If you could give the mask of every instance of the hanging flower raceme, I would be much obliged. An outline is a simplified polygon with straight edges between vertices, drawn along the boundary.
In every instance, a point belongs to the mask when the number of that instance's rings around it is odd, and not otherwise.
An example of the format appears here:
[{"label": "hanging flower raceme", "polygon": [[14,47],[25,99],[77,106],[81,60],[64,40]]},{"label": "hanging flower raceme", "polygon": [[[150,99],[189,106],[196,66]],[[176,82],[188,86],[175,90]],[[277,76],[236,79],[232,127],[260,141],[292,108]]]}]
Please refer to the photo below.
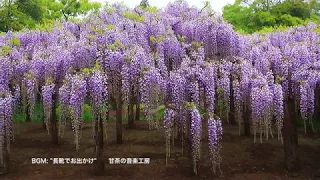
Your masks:
[{"label": "hanging flower raceme", "polygon": [[273,89],[273,105],[274,115],[276,119],[276,123],[278,132],[278,140],[281,140],[282,143],[282,133],[281,133],[283,125],[284,111],[284,95],[282,90],[282,86],[279,84],[274,84]]},{"label": "hanging flower raceme", "polygon": [[200,158],[200,153],[201,153],[200,149],[201,147],[202,129],[202,122],[199,110],[195,107],[193,107],[190,109],[191,121],[191,127],[190,132],[192,152],[194,168],[194,172],[197,173],[197,164]]},{"label": "hanging flower raceme", "polygon": [[9,86],[7,85],[9,85],[12,73],[10,65],[10,61],[9,58],[2,58],[0,53],[0,91],[9,91]]},{"label": "hanging flower raceme", "polygon": [[59,136],[63,137],[66,124],[67,117],[71,116],[70,115],[70,98],[71,94],[70,74],[65,81],[65,82],[59,89],[59,97],[58,95],[59,104],[61,108],[61,110],[59,118]]},{"label": "hanging flower raceme", "polygon": [[20,105],[21,101],[20,102],[21,98],[21,90],[19,85],[15,85],[14,88],[13,96],[14,102],[14,107],[18,107]]},{"label": "hanging flower raceme", "polygon": [[76,149],[79,150],[79,143],[81,134],[80,133],[82,126],[83,110],[84,102],[86,95],[87,91],[86,82],[83,77],[84,76],[78,75],[74,75],[71,79],[70,105],[72,118],[72,124],[73,130],[75,134],[75,139]]},{"label": "hanging flower raceme", "polygon": [[[124,104],[128,104],[129,102],[130,94],[131,96],[130,92],[132,85],[131,72],[131,68],[129,63],[125,63],[122,68],[121,74],[122,80],[122,85],[121,90],[123,94],[122,99],[123,97]],[[128,61],[130,61],[129,59]]]},{"label": "hanging flower raceme", "polygon": [[174,123],[175,114],[174,110],[170,109],[165,109],[164,114],[164,119],[163,124],[165,132],[166,144],[166,164],[167,166],[167,161],[170,156],[170,141],[172,136],[173,136],[172,132]]},{"label": "hanging flower raceme", "polygon": [[243,122],[242,112],[242,108],[243,98],[239,81],[238,79],[237,79],[233,81],[233,85],[234,101],[235,111],[236,121],[238,122],[239,132],[239,136],[241,133],[241,125]]},{"label": "hanging flower raceme", "polygon": [[220,151],[222,146],[221,142],[222,138],[222,122],[220,118],[218,117],[212,118],[214,117],[210,117],[208,120],[208,143],[210,158],[212,165],[212,169],[215,174],[218,167],[221,172],[220,168],[220,164],[222,160],[221,156],[220,155]]},{"label": "hanging flower raceme", "polygon": [[107,77],[102,71],[98,70],[94,70],[92,75],[89,80],[89,88],[88,86],[90,96],[92,101],[92,103],[95,109],[100,111],[102,107],[106,105],[108,100],[107,80]]},{"label": "hanging flower raceme", "polygon": [[[170,77],[169,77],[167,93],[166,94],[167,98],[167,102],[170,102],[175,109],[177,114],[176,118],[175,119],[175,127],[179,129],[181,132],[185,132],[186,128],[186,119],[182,117],[183,111],[184,111],[183,106],[184,99],[185,97],[185,93],[186,79],[180,74],[176,72],[170,72]],[[183,140],[183,136],[181,138],[182,142]]]},{"label": "hanging flower raceme", "polygon": [[314,90],[310,85],[309,83],[305,82],[300,82],[300,107],[301,115],[304,121],[304,129],[306,134],[306,125],[308,119],[310,121],[308,122],[312,125],[311,119],[313,114],[314,108]]},{"label": "hanging flower raceme", "polygon": [[268,138],[268,134],[270,130],[271,136],[272,136],[270,116],[272,104],[273,102],[273,96],[270,90],[268,85],[267,84],[265,85],[261,85],[257,87],[252,88],[251,97],[252,115],[254,134],[254,142],[256,142],[256,135],[257,131],[260,131],[260,143],[262,143],[262,134],[265,134],[267,140]]},{"label": "hanging flower raceme", "polygon": [[128,104],[129,103],[129,99],[136,95],[139,88],[139,80],[141,73],[142,69],[152,64],[150,59],[144,49],[143,49],[139,46],[134,46],[130,51],[128,54],[130,54],[129,56],[125,57],[125,59],[126,63],[123,64],[121,73],[122,81],[122,88],[124,104]]},{"label": "hanging flower raceme", "polygon": [[144,110],[145,115],[149,123],[149,129],[158,128],[159,128],[159,122],[154,119],[158,119],[157,112],[161,102],[164,100],[164,92],[166,92],[166,83],[162,77],[158,69],[152,67],[150,68],[146,68],[144,72],[143,71],[143,76],[140,80],[141,94],[141,103],[145,105]]},{"label": "hanging flower raceme", "polygon": [[215,71],[214,66],[213,64],[208,64],[206,68],[204,73],[203,78],[202,78],[205,85],[205,98],[207,106],[207,109],[209,113],[214,113],[215,107],[215,79],[214,79],[216,75]]},{"label": "hanging flower raceme", "polygon": [[159,44],[157,49],[157,53],[155,53],[155,62],[156,62],[154,66],[155,67],[160,70],[160,73],[162,77],[167,78],[169,76],[168,72],[169,68],[166,66],[165,62],[164,47]]},{"label": "hanging flower raceme", "polygon": [[168,85],[168,89],[167,96],[170,96],[170,100],[175,108],[179,110],[181,110],[183,105],[184,95],[186,80],[183,76],[176,72],[171,72],[170,75]]},{"label": "hanging flower raceme", "polygon": [[108,98],[107,79],[108,81],[106,74],[105,74],[101,71],[97,69],[94,69],[92,75],[89,80],[88,87],[89,92],[91,100],[93,111],[93,122],[92,120],[93,128],[93,135],[95,135],[96,131],[95,127],[95,123],[98,123],[98,127],[99,125],[99,120],[103,121],[105,127],[104,129],[106,134],[106,115],[108,103]]},{"label": "hanging flower raceme", "polygon": [[44,119],[48,133],[49,135],[50,124],[49,124],[51,116],[53,106],[53,102],[52,98],[54,91],[54,89],[55,85],[51,83],[48,83],[48,85],[42,86],[42,94],[44,113]]},{"label": "hanging flower raceme", "polygon": [[190,93],[191,97],[191,101],[194,102],[197,107],[199,107],[200,99],[199,84],[197,80],[198,79],[193,78],[191,80],[190,78],[189,84],[190,82],[189,87],[189,89],[188,89]]},{"label": "hanging flower raceme", "polygon": [[3,161],[2,156],[3,152],[3,147],[7,148],[8,152],[10,149],[10,140],[12,140],[13,136],[13,128],[12,124],[13,112],[13,99],[10,94],[10,92],[7,92],[3,91],[1,92],[0,93],[0,162],[2,162]]},{"label": "hanging flower raceme", "polygon": [[166,60],[168,60],[165,63],[167,68],[171,70],[175,70],[178,69],[181,63],[182,57],[181,59],[181,54],[183,54],[183,49],[182,49],[178,40],[175,36],[170,36],[165,39],[163,44],[164,46],[164,55]]},{"label": "hanging flower raceme", "polygon": [[24,108],[27,108],[28,106],[28,112],[31,118],[34,116],[34,111],[36,99],[36,80],[32,75],[31,73],[27,73],[29,74],[25,74],[25,76],[23,80],[22,79],[23,93],[22,91],[24,98],[23,96],[24,102]]}]

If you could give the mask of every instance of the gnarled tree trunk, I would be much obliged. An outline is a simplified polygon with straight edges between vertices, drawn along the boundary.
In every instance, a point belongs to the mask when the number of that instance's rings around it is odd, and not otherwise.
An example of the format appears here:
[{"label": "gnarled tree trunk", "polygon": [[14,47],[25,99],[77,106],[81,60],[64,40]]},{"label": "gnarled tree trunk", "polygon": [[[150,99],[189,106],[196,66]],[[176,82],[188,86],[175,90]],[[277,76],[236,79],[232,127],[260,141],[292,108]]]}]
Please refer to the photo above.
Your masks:
[{"label": "gnarled tree trunk", "polygon": [[117,142],[118,144],[122,144],[123,143],[122,134],[122,103],[123,105],[122,100],[122,93],[120,90],[118,93],[117,91],[116,106],[116,134]]},{"label": "gnarled tree trunk", "polygon": [[138,94],[136,98],[136,107],[135,120],[140,120],[140,100],[139,91]]},{"label": "gnarled tree trunk", "polygon": [[134,128],[134,102],[135,104],[134,97],[134,93],[132,88],[131,92],[128,109],[128,126],[130,129]]},{"label": "gnarled tree trunk", "polygon": [[31,116],[30,112],[29,108],[30,110],[30,105],[27,103],[25,110],[26,120],[26,122],[31,122]]},{"label": "gnarled tree trunk", "polygon": [[41,115],[42,128],[45,129],[46,129],[46,127],[44,113],[43,101],[42,96],[42,89],[40,85],[38,88],[37,98],[37,102],[40,104],[42,104],[41,109],[42,117]]},{"label": "gnarled tree trunk", "polygon": [[95,148],[96,158],[97,158],[95,162],[94,163],[94,174],[98,176],[100,176],[104,174],[104,166],[105,168],[103,157],[103,124],[101,114],[100,115],[99,114],[100,118],[98,116],[97,119],[96,119],[94,124],[95,126],[95,136],[94,134],[95,140]]},{"label": "gnarled tree trunk", "polygon": [[228,113],[230,114],[228,115],[230,124],[234,125],[236,124],[235,117],[235,107],[234,98],[233,83],[233,77],[234,76],[230,75],[230,111]]},{"label": "gnarled tree trunk", "polygon": [[0,136],[3,136],[1,137],[0,137],[1,139],[0,143],[2,143],[2,145],[0,145],[0,148],[2,148],[2,154],[0,154],[0,175],[1,175],[9,173],[9,152],[7,148],[7,142],[6,138],[10,138],[8,137],[6,137],[6,130],[4,127],[3,132]]},{"label": "gnarled tree trunk", "polygon": [[251,135],[250,123],[251,117],[251,113],[250,102],[249,104],[250,100],[250,95],[247,95],[244,103],[243,104],[243,121],[244,125],[243,123],[244,129],[244,135],[248,137]]},{"label": "gnarled tree trunk", "polygon": [[58,130],[57,125],[56,108],[56,104],[58,100],[57,91],[58,93],[58,88],[55,88],[54,92],[52,96],[52,105],[50,121],[50,131],[51,135],[52,143],[57,145],[58,143]]},{"label": "gnarled tree trunk", "polygon": [[289,78],[289,82],[288,89],[289,93],[287,97],[286,96],[285,106],[284,104],[285,113],[283,127],[282,131],[283,135],[284,149],[284,160],[285,166],[288,171],[296,171],[300,169],[300,160],[298,154],[298,149],[297,130],[295,120],[295,103],[292,91],[291,84],[291,78]]}]

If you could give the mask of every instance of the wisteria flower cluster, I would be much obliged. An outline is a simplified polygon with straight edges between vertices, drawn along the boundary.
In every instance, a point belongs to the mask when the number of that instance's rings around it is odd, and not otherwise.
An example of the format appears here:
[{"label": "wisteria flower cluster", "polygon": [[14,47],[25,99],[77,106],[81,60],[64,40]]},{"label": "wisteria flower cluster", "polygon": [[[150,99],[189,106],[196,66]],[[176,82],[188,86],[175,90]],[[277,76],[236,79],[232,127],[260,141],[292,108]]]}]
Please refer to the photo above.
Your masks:
[{"label": "wisteria flower cluster", "polygon": [[52,84],[44,86],[42,88],[43,109],[44,107],[44,118],[46,126],[48,133],[50,132],[50,124],[49,124],[51,116],[53,105],[54,102],[53,101],[52,97],[54,92],[55,84]]}]

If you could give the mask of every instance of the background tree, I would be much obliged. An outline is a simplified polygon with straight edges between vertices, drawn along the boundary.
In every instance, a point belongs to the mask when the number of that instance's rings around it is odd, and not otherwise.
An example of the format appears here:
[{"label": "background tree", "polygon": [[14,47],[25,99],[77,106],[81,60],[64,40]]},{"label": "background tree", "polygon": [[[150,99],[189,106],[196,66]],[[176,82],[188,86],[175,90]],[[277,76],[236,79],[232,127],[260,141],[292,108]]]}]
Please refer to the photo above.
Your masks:
[{"label": "background tree", "polygon": [[5,32],[10,30],[14,31],[18,31],[24,28],[33,29],[31,28],[39,27],[39,25],[52,24],[56,20],[63,18],[67,20],[71,17],[76,18],[84,16],[90,12],[98,10],[101,6],[101,4],[97,2],[90,2],[87,0],[57,0],[59,1],[51,0],[4,0],[0,5],[0,31]]},{"label": "background tree", "polygon": [[22,12],[26,15],[33,19],[36,23],[40,23],[42,18],[43,12],[43,6],[40,1],[41,0],[18,0],[14,3],[17,5],[18,10]]},{"label": "background tree", "polygon": [[150,6],[148,0],[143,0],[140,2],[140,6],[144,8],[149,7]]},{"label": "background tree", "polygon": [[[33,20],[31,16],[21,11],[19,5],[17,1],[9,0],[4,0],[3,4],[1,4],[0,9],[0,31],[4,31],[5,32],[10,30],[15,31],[22,29],[23,27],[30,28],[34,26],[36,22]],[[36,14],[36,13],[37,12],[33,13]]]},{"label": "background tree", "polygon": [[282,26],[286,27],[291,26],[305,24],[310,21],[319,21],[320,2],[315,0],[306,1],[300,0],[293,1],[291,0],[255,0],[251,1],[247,0],[236,0],[234,4],[226,5],[223,9],[223,16],[225,20],[234,25],[235,29],[247,33],[251,33],[262,30],[266,28],[278,28]]},{"label": "background tree", "polygon": [[95,2],[92,3],[87,0],[61,0],[59,1],[63,4],[63,8],[61,10],[66,21],[70,16],[73,17],[82,16],[87,14],[90,10],[95,10],[100,8],[102,4]]}]

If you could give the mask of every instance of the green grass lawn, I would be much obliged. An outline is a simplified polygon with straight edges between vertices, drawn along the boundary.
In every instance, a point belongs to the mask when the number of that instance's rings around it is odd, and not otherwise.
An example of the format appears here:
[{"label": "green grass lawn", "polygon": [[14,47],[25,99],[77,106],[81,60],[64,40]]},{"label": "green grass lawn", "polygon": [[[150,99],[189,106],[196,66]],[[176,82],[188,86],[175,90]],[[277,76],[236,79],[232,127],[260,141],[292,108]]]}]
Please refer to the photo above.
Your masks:
[{"label": "green grass lawn", "polygon": [[[43,116],[42,111],[42,104],[38,103],[37,103],[35,107],[35,114],[32,119],[33,122],[39,122],[41,121]],[[83,120],[86,121],[91,121],[93,116],[92,115],[92,108],[90,105],[86,104],[84,106],[84,115]],[[16,110],[13,117],[15,122],[24,122],[26,118],[25,113],[24,113],[20,110]],[[320,131],[320,121],[314,119],[313,121],[315,130],[318,131]],[[158,109],[158,113],[159,117],[164,117],[164,106],[160,106]],[[297,123],[297,127],[302,128],[304,127],[302,118],[297,118],[296,123]],[[58,118],[60,116],[61,108],[59,105],[57,108],[57,114]],[[117,119],[114,117],[110,117],[109,119],[110,121],[114,121]],[[128,119],[127,117],[123,117],[123,121],[127,121]],[[200,113],[203,114],[204,112],[204,110],[200,109]],[[145,118],[144,117],[140,117],[140,120],[145,120]],[[143,110],[143,105],[142,106],[141,104],[140,109]],[[110,104],[110,109],[112,109],[112,107]],[[134,112],[136,109],[136,107],[134,107]]]},{"label": "green grass lawn", "polygon": [[[43,116],[42,111],[42,105],[41,103],[37,103],[35,106],[35,110],[34,115],[32,118],[32,121],[35,122],[41,122]],[[90,105],[86,104],[84,106],[84,113],[83,120],[86,121],[91,121],[93,117],[92,112],[92,108]],[[26,118],[26,117],[25,113],[21,112],[23,111],[19,109],[20,110],[16,109],[14,114],[13,117],[14,121],[17,122],[25,122]],[[60,115],[61,110],[61,106],[58,105],[58,106],[56,110],[58,118]],[[162,115],[164,114],[164,109],[160,109],[159,114]],[[110,121],[114,121],[117,119],[114,117],[110,117],[109,119]],[[127,121],[128,119],[127,117],[123,117],[123,121]],[[144,117],[140,117],[140,120],[145,120],[145,118]],[[142,105],[140,109],[142,110],[143,106]],[[110,109],[112,109],[112,107],[110,104]],[[134,112],[136,108],[137,107],[134,107]]]}]

